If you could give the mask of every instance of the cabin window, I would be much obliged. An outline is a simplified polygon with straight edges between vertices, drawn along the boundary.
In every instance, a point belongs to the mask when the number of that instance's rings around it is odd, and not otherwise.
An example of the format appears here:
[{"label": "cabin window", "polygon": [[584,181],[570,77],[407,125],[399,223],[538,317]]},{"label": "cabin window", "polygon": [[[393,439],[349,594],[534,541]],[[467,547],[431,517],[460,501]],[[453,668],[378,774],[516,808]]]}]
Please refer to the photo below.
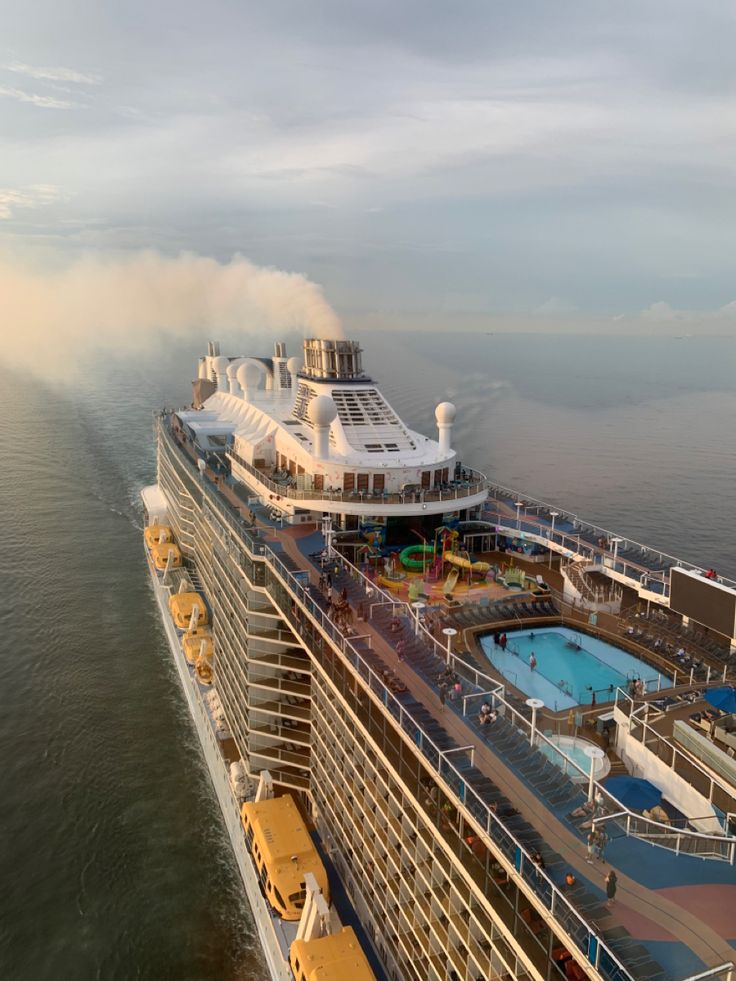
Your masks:
[{"label": "cabin window", "polygon": [[288,460],[288,471],[291,476],[296,476],[296,463],[292,460]]},{"label": "cabin window", "polygon": [[373,479],[373,487],[374,493],[382,493],[385,488],[385,476],[382,472],[378,474],[374,474]]},{"label": "cabin window", "polygon": [[365,473],[359,473],[357,476],[357,489],[360,493],[361,491],[366,492],[369,490],[369,474]]},{"label": "cabin window", "polygon": [[355,473],[345,473],[343,477],[343,488],[344,492],[352,492],[355,487]]},{"label": "cabin window", "polygon": [[445,484],[449,481],[449,468],[444,468],[442,471],[442,479]]},{"label": "cabin window", "polygon": [[[282,909],[286,908],[284,901],[281,895],[276,887],[274,887],[274,894],[276,901]],[[298,971],[298,966],[297,969]]]},{"label": "cabin window", "polygon": [[299,465],[297,468],[297,474],[300,475],[304,475],[305,473],[305,469],[303,466]]},{"label": "cabin window", "polygon": [[315,490],[322,491],[324,488],[324,475],[320,474],[315,474],[313,477],[313,489]]},{"label": "cabin window", "polygon": [[425,471],[421,473],[421,488],[429,488],[430,486],[431,475],[431,471]]}]

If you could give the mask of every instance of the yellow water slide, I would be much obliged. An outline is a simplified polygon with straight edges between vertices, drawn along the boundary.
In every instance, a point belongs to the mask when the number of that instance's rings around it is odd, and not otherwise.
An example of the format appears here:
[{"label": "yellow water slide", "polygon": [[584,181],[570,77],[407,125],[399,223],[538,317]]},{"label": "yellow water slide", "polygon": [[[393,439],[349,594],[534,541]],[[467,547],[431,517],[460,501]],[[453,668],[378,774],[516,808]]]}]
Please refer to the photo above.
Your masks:
[{"label": "yellow water slide", "polygon": [[480,561],[472,562],[468,559],[460,556],[454,553],[445,553],[444,557],[444,561],[463,569],[470,569],[473,573],[482,574],[486,574],[491,568],[490,564],[485,562]]},{"label": "yellow water slide", "polygon": [[454,568],[450,572],[443,586],[442,590],[445,596],[451,595],[457,584],[460,574],[458,569]]}]

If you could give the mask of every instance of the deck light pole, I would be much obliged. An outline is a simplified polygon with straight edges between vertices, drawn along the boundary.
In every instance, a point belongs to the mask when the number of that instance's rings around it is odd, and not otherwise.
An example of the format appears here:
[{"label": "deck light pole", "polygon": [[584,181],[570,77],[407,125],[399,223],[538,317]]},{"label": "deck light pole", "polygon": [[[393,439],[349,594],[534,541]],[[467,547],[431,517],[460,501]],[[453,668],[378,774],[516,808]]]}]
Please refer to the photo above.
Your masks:
[{"label": "deck light pole", "polygon": [[458,631],[454,628],[450,627],[445,627],[442,631],[446,638],[447,663],[449,664],[450,662],[452,639],[456,635]]},{"label": "deck light pole", "polygon": [[537,728],[536,730],[537,711],[545,706],[543,700],[536,698],[527,698],[525,704],[532,710],[532,714],[530,734],[530,745],[534,746]]},{"label": "deck light pole", "polygon": [[613,566],[614,572],[616,564],[619,544],[624,540],[619,537],[614,537],[610,540],[613,546]]},{"label": "deck light pole", "polygon": [[521,531],[520,530],[520,513],[521,509],[524,505],[524,501],[518,501],[514,503],[517,510],[516,518],[517,520],[517,530]]},{"label": "deck light pole", "polygon": [[420,619],[421,613],[424,609],[426,605],[423,601],[414,601],[411,605],[415,612],[415,635],[418,636],[420,627]]},{"label": "deck light pole", "polygon": [[605,757],[605,752],[601,747],[594,745],[589,745],[584,747],[584,753],[590,758],[588,797],[589,801],[593,800],[594,794],[594,781],[597,762]]},{"label": "deck light pole", "polygon": [[329,513],[324,513],[322,520],[322,533],[325,541],[326,555],[329,562],[332,556],[332,545],[333,535],[332,518]]},{"label": "deck light pole", "polygon": [[[551,525],[550,541],[554,540],[553,539],[555,526],[555,519],[559,516],[559,512],[555,511],[551,511],[550,514],[552,520]],[[552,569],[551,568],[552,556],[552,551],[550,547],[549,552],[549,563],[548,568]]]},{"label": "deck light pole", "polygon": [[[426,574],[426,551],[422,550],[422,575],[423,581]],[[425,547],[428,545],[428,539],[419,532],[413,529],[410,529],[411,532],[421,539]]]}]

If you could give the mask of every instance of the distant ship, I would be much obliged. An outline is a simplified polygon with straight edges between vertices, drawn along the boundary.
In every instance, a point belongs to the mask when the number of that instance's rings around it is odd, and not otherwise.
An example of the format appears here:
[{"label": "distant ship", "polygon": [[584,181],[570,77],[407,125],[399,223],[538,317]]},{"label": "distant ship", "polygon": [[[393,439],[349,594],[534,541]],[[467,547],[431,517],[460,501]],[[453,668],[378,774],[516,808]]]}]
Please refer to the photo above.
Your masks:
[{"label": "distant ship", "polygon": [[436,406],[436,440],[406,426],[363,369],[360,345],[350,340],[307,339],[302,358],[288,357],[281,342],[272,357],[223,357],[214,341],[199,362],[191,407],[157,412],[158,483],[144,489],[146,555],[167,638],[215,789],[272,978],[302,981],[601,978],[609,981],[732,978],[736,938],[736,783],[732,657],[736,634],[736,583],[585,523],[580,518],[495,484],[458,460],[452,437],[456,408],[446,401]]}]

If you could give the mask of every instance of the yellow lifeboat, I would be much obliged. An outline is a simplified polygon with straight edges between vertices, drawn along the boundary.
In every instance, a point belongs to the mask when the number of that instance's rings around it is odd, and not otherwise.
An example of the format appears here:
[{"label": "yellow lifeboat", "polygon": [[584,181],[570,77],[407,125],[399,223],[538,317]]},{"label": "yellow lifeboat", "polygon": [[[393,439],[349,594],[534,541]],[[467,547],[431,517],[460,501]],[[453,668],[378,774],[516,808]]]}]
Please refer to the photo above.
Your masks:
[{"label": "yellow lifeboat", "polygon": [[208,613],[203,598],[199,593],[193,591],[177,593],[169,597],[169,610],[175,625],[178,629],[188,630],[195,607],[198,613],[197,626],[208,624]]},{"label": "yellow lifeboat", "polygon": [[174,538],[172,528],[167,525],[153,524],[144,528],[144,538],[146,546],[150,549],[159,544],[165,544],[173,542]]},{"label": "yellow lifeboat", "polygon": [[188,663],[194,666],[201,655],[211,657],[213,650],[212,635],[209,627],[198,627],[185,633],[181,640],[182,648]]},{"label": "yellow lifeboat", "polygon": [[211,685],[213,680],[213,674],[212,659],[211,654],[209,656],[205,655],[198,658],[195,667],[195,671],[199,682],[205,685]]},{"label": "yellow lifeboat", "polygon": [[153,545],[150,550],[154,565],[157,571],[163,572],[169,563],[169,558],[171,557],[170,568],[178,568],[182,566],[182,554],[178,546],[174,543],[159,543]]}]

